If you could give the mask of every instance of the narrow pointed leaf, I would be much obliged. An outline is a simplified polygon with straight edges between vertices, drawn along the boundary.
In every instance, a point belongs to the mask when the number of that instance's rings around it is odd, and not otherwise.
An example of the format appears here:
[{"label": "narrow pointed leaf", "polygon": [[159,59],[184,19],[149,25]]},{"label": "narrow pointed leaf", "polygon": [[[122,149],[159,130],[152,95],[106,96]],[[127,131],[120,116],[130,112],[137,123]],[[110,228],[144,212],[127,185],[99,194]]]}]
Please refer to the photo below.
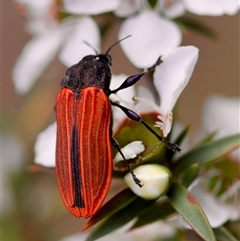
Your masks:
[{"label": "narrow pointed leaf", "polygon": [[138,197],[137,199],[124,208],[118,211],[109,217],[95,230],[90,235],[87,239],[86,241],[92,241],[97,239],[108,234],[109,233],[121,227],[126,224],[134,218],[144,209],[153,203],[153,201],[147,201],[142,199]]},{"label": "narrow pointed leaf", "polygon": [[174,143],[178,144],[179,146],[184,139],[188,133],[190,129],[190,126],[188,126],[184,128],[177,137],[175,141],[174,139]]},{"label": "narrow pointed leaf", "polygon": [[115,195],[115,196],[106,203],[98,210],[96,214],[94,214],[84,227],[83,230],[85,230],[90,227],[97,223],[106,217],[118,211],[129,204],[130,203],[134,201],[137,197],[130,189],[124,189],[124,190]]},{"label": "narrow pointed leaf", "polygon": [[233,236],[224,226],[223,226],[213,229],[217,239],[220,241],[238,241],[238,239]]},{"label": "narrow pointed leaf", "polygon": [[172,206],[168,201],[163,201],[165,202],[156,202],[149,206],[150,207],[145,208],[143,212],[138,216],[138,219],[131,228],[130,230],[141,227],[142,226],[147,225],[159,220],[163,219],[172,214],[175,213],[175,209]]},{"label": "narrow pointed leaf", "polygon": [[184,187],[178,184],[174,183],[173,183],[169,191],[167,192],[167,196],[171,204],[176,210],[185,220],[194,230],[196,233],[206,241],[216,241],[213,231],[206,216],[201,207],[193,195]]},{"label": "narrow pointed leaf", "polygon": [[193,181],[197,178],[199,171],[199,167],[198,163],[195,163],[193,164],[186,169],[185,172],[181,173],[183,174],[182,177],[182,182],[183,186],[187,188],[188,187],[190,186]]},{"label": "narrow pointed leaf", "polygon": [[207,25],[202,22],[201,22],[196,19],[191,18],[187,17],[182,17],[175,19],[175,22],[180,25],[180,27],[184,28],[184,29],[197,32],[210,38],[214,39],[218,39],[219,36],[218,35],[214,30]]},{"label": "narrow pointed leaf", "polygon": [[[190,127],[188,126],[184,128],[173,142],[173,143],[179,145],[177,146],[181,146],[181,144],[184,139],[189,131]],[[167,148],[166,149],[166,159],[170,161],[171,160],[175,153],[171,150]]]},{"label": "narrow pointed leaf", "polygon": [[175,175],[179,174],[185,170],[186,168],[195,163],[204,164],[204,163],[208,163],[217,159],[228,153],[236,148],[240,146],[240,134],[235,134],[215,141],[215,142],[210,143],[206,143],[200,146],[199,146],[182,156],[178,159],[175,167],[173,172]]}]

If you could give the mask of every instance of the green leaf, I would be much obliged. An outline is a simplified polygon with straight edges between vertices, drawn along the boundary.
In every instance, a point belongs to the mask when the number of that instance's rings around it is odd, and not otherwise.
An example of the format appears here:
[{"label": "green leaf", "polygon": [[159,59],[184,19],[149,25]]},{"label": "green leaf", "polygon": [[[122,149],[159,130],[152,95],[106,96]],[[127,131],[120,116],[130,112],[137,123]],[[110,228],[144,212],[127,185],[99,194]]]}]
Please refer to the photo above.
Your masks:
[{"label": "green leaf", "polygon": [[186,169],[186,168],[195,163],[201,164],[208,163],[217,159],[225,155],[234,149],[240,146],[240,134],[235,134],[215,141],[215,142],[210,143],[206,143],[202,145],[195,148],[179,158],[176,163],[176,165],[173,171],[173,175],[178,175]]},{"label": "green leaf", "polygon": [[218,34],[206,24],[197,20],[196,19],[184,16],[185,17],[180,17],[175,19],[174,21],[184,30],[189,30],[194,31],[211,38],[213,39],[217,39],[218,38]]},{"label": "green leaf", "polygon": [[223,226],[213,229],[216,236],[219,241],[238,241],[238,239],[233,236],[224,226]]},{"label": "green leaf", "polygon": [[115,213],[102,222],[100,226],[90,234],[90,235],[87,239],[87,241],[92,241],[97,239],[108,234],[109,233],[121,227],[126,224],[138,215],[143,209],[147,207],[153,203],[153,201],[147,201],[142,199],[138,197],[138,198],[127,206],[120,210]]},{"label": "green leaf", "polygon": [[138,219],[131,228],[130,230],[146,225],[150,224],[156,221],[163,219],[172,214],[175,213],[175,210],[170,203],[166,200],[162,202],[156,202],[149,206],[143,210],[138,217]]},{"label": "green leaf", "polygon": [[187,188],[188,187],[190,186],[193,181],[197,178],[199,171],[199,167],[198,163],[195,163],[193,164],[186,169],[182,174],[182,182],[183,186]]},{"label": "green leaf", "polygon": [[206,241],[216,241],[213,231],[205,214],[197,201],[193,195],[184,187],[178,184],[175,183],[174,182],[167,193],[167,196],[171,204],[176,210],[185,220],[195,231],[201,237]]},{"label": "green leaf", "polygon": [[204,144],[213,142],[214,141],[213,137],[214,138],[216,134],[216,132],[214,132],[210,134],[200,141],[197,145],[198,146],[200,146]]},{"label": "green leaf", "polygon": [[179,132],[181,133],[179,134],[174,142],[175,143],[179,145],[180,145],[188,133],[190,129],[190,126],[185,127],[182,131],[183,132]]},{"label": "green leaf", "polygon": [[158,1],[159,0],[148,0],[149,4],[152,8],[153,9],[154,9]]},{"label": "green leaf", "polygon": [[127,189],[125,189],[117,194],[100,208],[95,215],[91,217],[91,218],[84,227],[82,231],[85,230],[90,227],[97,223],[108,216],[109,216],[118,211],[126,206],[130,203],[134,201],[137,197],[129,188]]}]

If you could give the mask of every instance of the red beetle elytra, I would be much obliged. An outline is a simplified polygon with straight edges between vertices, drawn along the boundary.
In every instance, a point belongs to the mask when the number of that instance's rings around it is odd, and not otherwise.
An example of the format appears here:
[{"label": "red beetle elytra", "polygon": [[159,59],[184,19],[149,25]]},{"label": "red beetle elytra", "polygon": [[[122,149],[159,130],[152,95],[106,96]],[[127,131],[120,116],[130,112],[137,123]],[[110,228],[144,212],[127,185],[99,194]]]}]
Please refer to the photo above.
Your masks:
[{"label": "red beetle elytra", "polygon": [[[109,52],[113,46],[119,43],[122,39],[110,47],[105,54],[88,55],[79,62],[68,69],[62,83],[62,87],[57,96],[56,103],[57,136],[56,157],[56,172],[58,184],[61,196],[66,207],[74,216],[88,218],[95,214],[102,204],[108,192],[111,183],[112,175],[112,157],[111,144],[118,150],[123,158],[137,185],[142,186],[140,182],[134,174],[127,162],[117,143],[112,136],[112,114],[111,105],[117,106],[130,118],[141,123],[146,127],[161,141],[174,151],[180,151],[177,145],[167,142],[153,130],[134,112],[116,103],[109,100],[109,95],[134,84],[147,72],[136,74],[127,78],[120,87],[114,90],[110,90],[111,72],[111,58]],[[156,64],[160,63],[160,57]]]}]

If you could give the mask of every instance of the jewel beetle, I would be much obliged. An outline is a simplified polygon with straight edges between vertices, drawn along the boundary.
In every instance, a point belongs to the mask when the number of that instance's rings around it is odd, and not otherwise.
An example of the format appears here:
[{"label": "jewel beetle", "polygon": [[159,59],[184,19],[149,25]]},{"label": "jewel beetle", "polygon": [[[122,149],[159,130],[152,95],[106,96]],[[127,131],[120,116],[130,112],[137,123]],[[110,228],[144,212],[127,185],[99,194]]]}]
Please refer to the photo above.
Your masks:
[{"label": "jewel beetle", "polygon": [[[56,162],[56,173],[58,185],[62,199],[66,207],[74,216],[88,218],[95,214],[102,204],[108,192],[111,183],[113,164],[111,145],[120,153],[137,185],[141,187],[142,185],[131,169],[117,142],[112,136],[112,114],[111,105],[118,107],[132,120],[140,122],[162,142],[173,151],[180,151],[178,146],[166,141],[153,130],[148,124],[143,121],[137,113],[109,99],[110,95],[135,84],[147,71],[142,73],[133,75],[129,77],[115,90],[110,90],[111,74],[111,56],[108,54],[114,45],[131,36],[128,36],[114,44],[107,50],[105,54],[99,54],[86,56],[80,61],[68,69],[62,83],[61,89],[57,95],[55,108],[57,125]],[[157,62],[151,69],[160,63],[160,57]]]}]

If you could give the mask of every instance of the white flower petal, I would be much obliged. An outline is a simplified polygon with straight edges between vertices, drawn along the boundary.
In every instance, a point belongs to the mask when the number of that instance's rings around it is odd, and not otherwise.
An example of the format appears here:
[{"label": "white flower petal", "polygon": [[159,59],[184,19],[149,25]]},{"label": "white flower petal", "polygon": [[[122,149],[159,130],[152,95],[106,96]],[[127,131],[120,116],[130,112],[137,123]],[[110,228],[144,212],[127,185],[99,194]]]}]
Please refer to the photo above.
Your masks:
[{"label": "white flower petal", "polygon": [[164,55],[170,52],[171,50],[179,45],[181,41],[181,33],[179,29],[176,24],[169,20],[162,18],[155,12],[147,10],[142,12],[141,13],[126,20],[122,23],[119,33],[119,40],[125,37],[128,35],[132,35],[132,37],[120,43],[121,46],[126,55],[129,59],[136,67],[141,68],[147,68],[152,66],[156,61],[160,55]]},{"label": "white flower petal", "polygon": [[[145,149],[144,144],[143,146],[142,141],[134,141],[125,146],[126,147],[121,148],[121,150],[124,155],[126,159],[131,159],[135,158],[138,154],[142,153]],[[122,161],[123,159],[119,152],[117,153],[114,159],[114,162]]]},{"label": "white flower petal", "polygon": [[139,180],[140,180],[143,185],[141,188],[137,185],[136,184],[133,179],[131,173],[128,173],[124,178],[125,181],[131,190],[137,195],[145,199],[156,199],[167,190],[171,176],[171,174],[169,170],[165,167],[157,164],[149,164],[147,165],[142,165],[134,169],[134,173]]},{"label": "white flower petal", "polygon": [[203,119],[203,127],[206,132],[209,133],[216,131],[217,131],[216,136],[218,138],[224,137],[233,134],[239,133],[240,131],[239,122],[240,124],[240,98],[236,97],[229,97],[218,95],[213,95],[207,99],[205,105],[204,104]]},{"label": "white flower petal", "polygon": [[20,173],[25,164],[23,161],[26,156],[24,152],[24,149],[20,140],[16,136],[11,133],[6,134],[4,130],[0,135],[1,145],[1,175],[1,203],[4,207],[2,210],[2,215],[9,215],[16,206],[16,201],[14,193],[12,191],[12,187],[11,182],[10,176],[11,178],[15,172]]},{"label": "white flower petal", "polygon": [[189,46],[185,47],[179,47],[173,50],[170,54],[163,58],[163,63],[156,67],[154,75],[154,84],[159,95],[161,100],[161,104],[160,107],[167,112],[168,110],[172,110],[180,94],[187,84],[191,76],[198,58],[198,49],[193,46]]},{"label": "white flower petal", "polygon": [[138,5],[137,1],[122,0],[120,5],[118,7],[114,12],[115,15],[119,17],[126,17],[134,14],[138,9]]},{"label": "white flower petal", "polygon": [[55,160],[56,140],[56,132],[57,126],[56,128],[56,123],[54,123],[48,127],[42,132],[38,135],[35,145],[34,149],[35,153],[35,157],[34,161],[37,165],[38,164],[48,167],[54,167],[55,165]]},{"label": "white flower petal", "polygon": [[191,76],[198,58],[198,48],[191,46],[185,47],[179,47],[173,50],[170,54],[163,58],[163,63],[156,67],[154,74],[154,85],[159,95],[161,100],[160,109],[161,114],[160,119],[163,123],[163,135],[167,136],[171,128],[172,120],[172,110],[179,96],[187,84]]},{"label": "white flower petal", "polygon": [[49,8],[53,2],[53,0],[43,0],[39,1],[25,0],[14,0],[17,2],[26,5],[29,11],[29,15],[35,17],[39,17],[45,15],[46,12],[49,11]]},{"label": "white flower petal", "polygon": [[[183,3],[181,2],[183,1],[166,1],[164,2],[164,6],[162,6],[162,2],[160,1],[158,1],[158,6],[156,6],[156,8],[160,8],[159,10],[163,12],[164,16],[165,16],[171,19],[179,17],[183,15],[184,15],[185,11],[186,11]],[[169,4],[167,3],[170,2]]]},{"label": "white flower petal", "polygon": [[[235,134],[240,132],[240,125],[239,127],[240,119],[240,99],[237,97],[232,97],[232,98],[219,95],[214,95],[209,97],[206,102],[204,106],[203,117],[203,128],[206,133],[212,133],[216,131],[215,137],[219,139],[225,137],[229,135]],[[240,161],[240,148],[232,153],[232,157],[235,159]]]},{"label": "white flower petal", "polygon": [[22,4],[23,4],[26,9],[27,22],[25,28],[28,33],[33,34],[37,34],[41,32],[46,30],[46,29],[51,27],[57,25],[57,23],[55,17],[53,13],[53,8],[54,4],[55,4],[53,0],[43,0],[39,1],[25,0],[14,0]]},{"label": "white flower petal", "polygon": [[78,22],[76,24],[75,29],[71,34],[59,55],[59,58],[62,63],[68,67],[69,67],[78,62],[84,57],[87,55],[91,54],[95,54],[94,50],[84,42],[84,41],[90,44],[94,48],[98,51],[99,50],[100,40],[100,35],[98,27],[96,23],[92,18],[88,17],[81,17],[83,18],[79,18]]},{"label": "white flower petal", "polygon": [[[149,102],[154,103],[155,101],[153,94],[149,89],[143,86],[137,86],[136,90],[137,96],[140,96],[140,98],[143,98],[148,100]],[[138,113],[146,113],[152,111],[151,105],[150,107],[149,104],[144,101],[137,101],[135,108],[136,109]]]},{"label": "white flower petal", "polygon": [[138,105],[145,105],[149,107],[147,108],[151,111],[153,110],[159,113],[160,113],[160,109],[158,105],[154,102],[146,98],[138,97],[133,98],[138,102],[139,102]]},{"label": "white flower petal", "polygon": [[24,48],[22,52],[17,60],[15,65],[13,69],[12,76],[15,87],[17,91],[21,94],[25,94],[32,87],[34,83],[48,65],[52,61],[61,45],[65,39],[66,33],[66,29],[62,28],[54,28],[42,34],[36,36],[31,39]]},{"label": "white flower petal", "polygon": [[64,0],[64,9],[68,12],[72,13],[73,14],[92,15],[94,15],[112,11],[116,10],[119,5],[121,1],[119,0],[73,0]]},{"label": "white flower petal", "polygon": [[224,14],[233,15],[237,13],[239,9],[239,0],[225,0],[221,1],[217,0],[200,0],[196,1],[190,0],[183,0],[186,8],[189,11],[195,14],[202,15],[208,15],[215,16],[219,16]]}]

